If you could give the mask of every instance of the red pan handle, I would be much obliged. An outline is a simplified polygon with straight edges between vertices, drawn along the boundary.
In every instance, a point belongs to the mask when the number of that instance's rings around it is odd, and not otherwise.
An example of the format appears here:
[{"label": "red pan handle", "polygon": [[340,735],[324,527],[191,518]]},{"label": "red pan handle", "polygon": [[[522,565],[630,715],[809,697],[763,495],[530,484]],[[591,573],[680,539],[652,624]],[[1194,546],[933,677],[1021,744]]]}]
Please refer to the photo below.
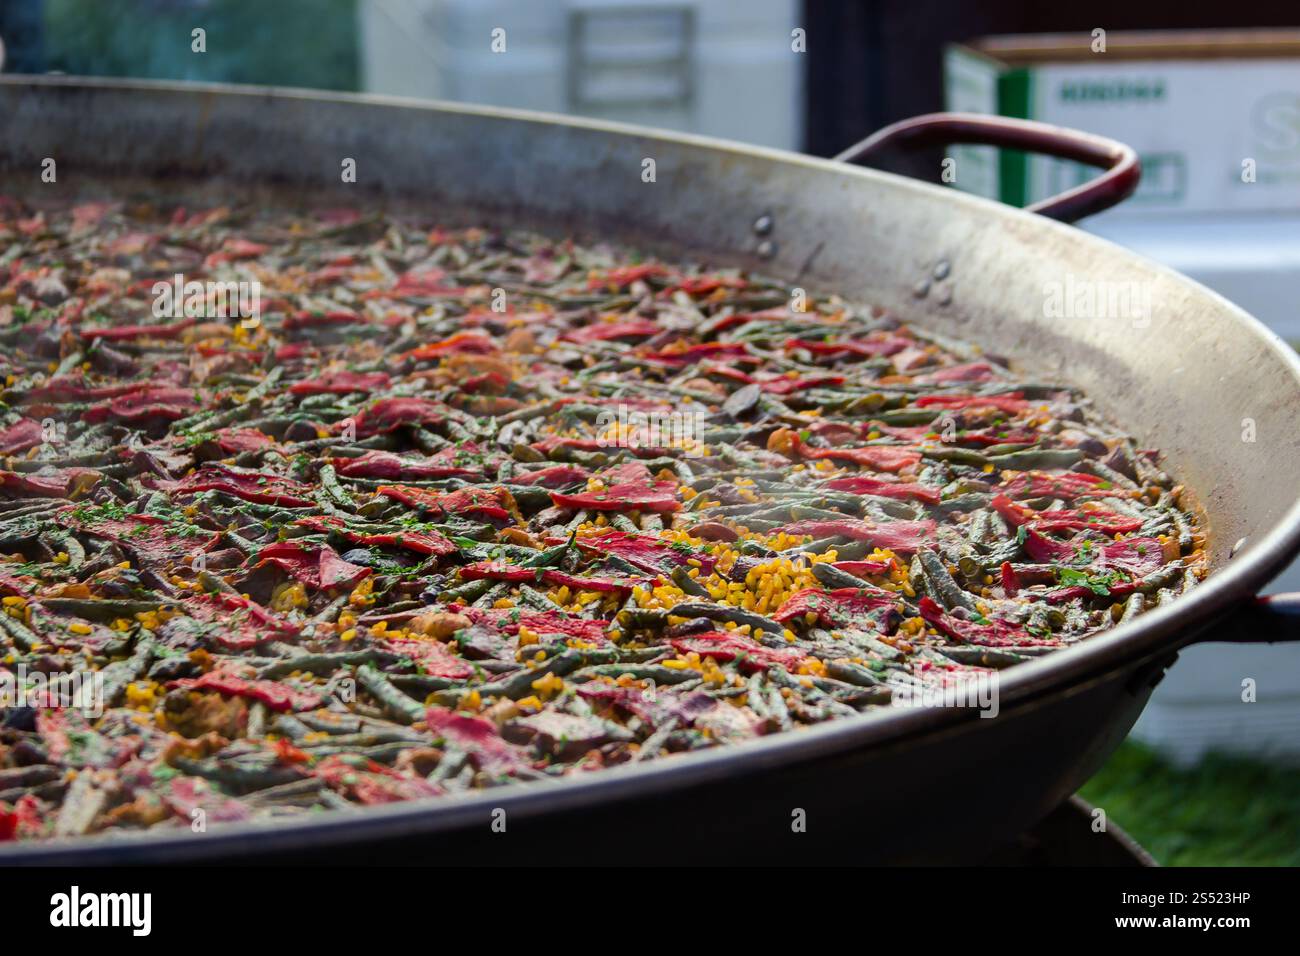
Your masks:
[{"label": "red pan handle", "polygon": [[887,146],[916,147],[953,144],[989,145],[1041,153],[1102,168],[1106,171],[1094,179],[1060,194],[1026,207],[1029,211],[1064,222],[1073,222],[1116,205],[1134,192],[1141,177],[1140,163],[1134,149],[1117,141],[1085,132],[1034,121],[982,114],[946,112],[921,115],[886,126],[834,157],[837,161],[856,162]]}]

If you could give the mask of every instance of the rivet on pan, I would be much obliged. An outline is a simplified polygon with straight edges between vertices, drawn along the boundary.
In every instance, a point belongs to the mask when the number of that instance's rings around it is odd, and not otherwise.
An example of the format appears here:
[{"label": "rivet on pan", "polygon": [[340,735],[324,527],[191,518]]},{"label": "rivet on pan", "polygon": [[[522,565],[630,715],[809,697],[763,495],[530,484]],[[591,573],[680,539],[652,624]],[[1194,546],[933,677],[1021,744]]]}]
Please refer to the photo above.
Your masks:
[{"label": "rivet on pan", "polygon": [[929,279],[921,279],[913,288],[913,295],[918,298],[925,298],[928,294],[930,290],[931,284]]},{"label": "rivet on pan", "polygon": [[762,258],[769,259],[773,257],[776,253],[778,247],[774,241],[766,239],[759,243],[756,249],[757,255]]},{"label": "rivet on pan", "polygon": [[773,217],[769,213],[764,213],[755,220],[752,227],[754,233],[759,236],[766,236],[771,233],[774,225]]},{"label": "rivet on pan", "polygon": [[1235,557],[1235,556],[1246,544],[1248,539],[1247,537],[1243,537],[1234,544],[1230,550],[1229,554],[1229,558]]},{"label": "rivet on pan", "polygon": [[947,285],[940,288],[938,296],[938,303],[942,306],[946,306],[950,304],[952,300],[952,289],[950,285]]},{"label": "rivet on pan", "polygon": [[948,277],[950,273],[950,263],[946,260],[940,260],[935,266],[932,274],[935,280],[942,280]]}]

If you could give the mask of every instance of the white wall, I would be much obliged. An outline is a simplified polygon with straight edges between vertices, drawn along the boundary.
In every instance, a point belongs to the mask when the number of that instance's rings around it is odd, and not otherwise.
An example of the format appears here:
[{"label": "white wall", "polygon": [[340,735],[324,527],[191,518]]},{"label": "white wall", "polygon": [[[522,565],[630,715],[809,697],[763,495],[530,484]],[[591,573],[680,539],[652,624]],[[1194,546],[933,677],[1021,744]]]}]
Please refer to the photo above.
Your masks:
[{"label": "white wall", "polygon": [[[358,11],[363,89],[373,92],[579,114],[705,134],[797,150],[801,141],[802,54],[792,51],[791,32],[797,25],[798,0],[514,0],[361,0]],[[648,8],[693,10],[693,32],[689,48],[690,74],[689,95],[676,103],[574,103],[569,82],[570,14],[576,11],[598,17],[603,12]],[[611,67],[590,72],[584,87],[613,95],[660,88],[678,72],[652,62],[636,69],[632,61],[662,59],[674,49],[673,35],[629,21],[627,28],[606,28],[592,49],[610,56]],[[505,29],[505,53],[492,52],[492,30]]]}]

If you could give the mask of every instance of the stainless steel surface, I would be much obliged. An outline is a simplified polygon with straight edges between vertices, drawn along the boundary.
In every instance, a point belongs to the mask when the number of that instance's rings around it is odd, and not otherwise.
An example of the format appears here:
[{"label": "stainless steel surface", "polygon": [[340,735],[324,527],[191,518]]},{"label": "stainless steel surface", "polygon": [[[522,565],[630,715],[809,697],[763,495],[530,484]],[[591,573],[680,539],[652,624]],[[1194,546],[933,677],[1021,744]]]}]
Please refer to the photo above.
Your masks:
[{"label": "stainless steel surface", "polygon": [[[536,114],[298,92],[49,78],[0,78],[0,165],[7,192],[83,195],[113,188],[184,192],[215,199],[276,198],[433,209],[446,220],[521,225],[552,234],[621,241],[652,252],[747,268],[885,307],[905,319],[1011,357],[1024,372],[1077,384],[1143,443],[1166,452],[1168,469],[1192,489],[1209,516],[1216,574],[1187,597],[1097,638],[1002,674],[1003,710],[1107,680],[1144,662],[1162,661],[1267,582],[1300,549],[1300,436],[1293,427],[1300,407],[1300,363],[1283,343],[1231,303],[1171,271],[1074,229],[980,199],[886,174],[781,152]],[[478,818],[489,806],[579,806],[622,793],[645,793],[720,779],[729,774],[877,746],[958,726],[967,715],[950,709],[886,710],[732,748],[530,788],[496,791],[437,805],[383,808],[363,816],[390,830],[419,814],[436,827]],[[1048,319],[1044,307],[1049,288],[1070,281],[1142,284],[1153,304],[1149,321]],[[58,183],[41,185],[41,160],[57,159]],[[356,159],[358,183],[341,183],[343,159]],[[643,160],[655,160],[655,182],[642,181]],[[1246,419],[1253,420],[1258,441],[1242,441]],[[1228,563],[1228,549],[1241,537],[1249,543]],[[1138,710],[1150,689],[1132,691]],[[1096,747],[1111,747],[1119,738],[1110,732]],[[1120,736],[1137,714],[1124,713]]]}]

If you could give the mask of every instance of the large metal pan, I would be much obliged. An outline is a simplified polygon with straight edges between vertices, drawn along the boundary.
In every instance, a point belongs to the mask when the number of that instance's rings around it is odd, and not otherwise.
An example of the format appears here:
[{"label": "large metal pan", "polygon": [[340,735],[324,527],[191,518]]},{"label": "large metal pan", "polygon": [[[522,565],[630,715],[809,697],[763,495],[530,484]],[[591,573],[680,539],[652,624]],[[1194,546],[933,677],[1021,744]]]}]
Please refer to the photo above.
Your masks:
[{"label": "large metal pan", "polygon": [[[324,201],[431,208],[446,220],[517,224],[553,234],[622,241],[655,253],[735,265],[882,305],[902,317],[1012,357],[1023,371],[1075,383],[1144,443],[1167,453],[1167,468],[1194,490],[1210,522],[1214,574],[1190,595],[1083,644],[1003,673],[999,717],[987,720],[960,708],[888,709],[749,744],[528,787],[505,788],[462,799],[393,806],[270,828],[244,826],[1,848],[0,862],[117,862],[215,858],[374,859],[379,852],[426,861],[515,859],[736,860],[833,854],[847,861],[973,861],[1043,817],[1088,778],[1125,735],[1178,650],[1196,640],[1262,641],[1296,639],[1295,599],[1258,603],[1254,596],[1299,550],[1300,362],[1282,342],[1230,302],[1167,269],[1050,219],[944,189],[832,161],[635,128],[508,111],[289,91],[46,78],[0,81],[0,163],[5,191],[190,193],[209,198]],[[888,131],[886,141],[977,140],[1058,151],[1113,169],[1100,188],[1103,204],[1132,188],[1134,172],[1123,148],[1080,134],[1066,141],[1042,127],[971,130],[971,118],[946,118]],[[1135,284],[1151,296],[1146,318],[1048,318],[1045,298],[1070,283]],[[1066,219],[1096,208],[1098,190],[1064,197],[1046,212]],[[40,181],[45,158],[56,160],[57,183]],[[341,182],[341,163],[356,160],[357,183]],[[804,810],[805,833],[791,826]]]}]

